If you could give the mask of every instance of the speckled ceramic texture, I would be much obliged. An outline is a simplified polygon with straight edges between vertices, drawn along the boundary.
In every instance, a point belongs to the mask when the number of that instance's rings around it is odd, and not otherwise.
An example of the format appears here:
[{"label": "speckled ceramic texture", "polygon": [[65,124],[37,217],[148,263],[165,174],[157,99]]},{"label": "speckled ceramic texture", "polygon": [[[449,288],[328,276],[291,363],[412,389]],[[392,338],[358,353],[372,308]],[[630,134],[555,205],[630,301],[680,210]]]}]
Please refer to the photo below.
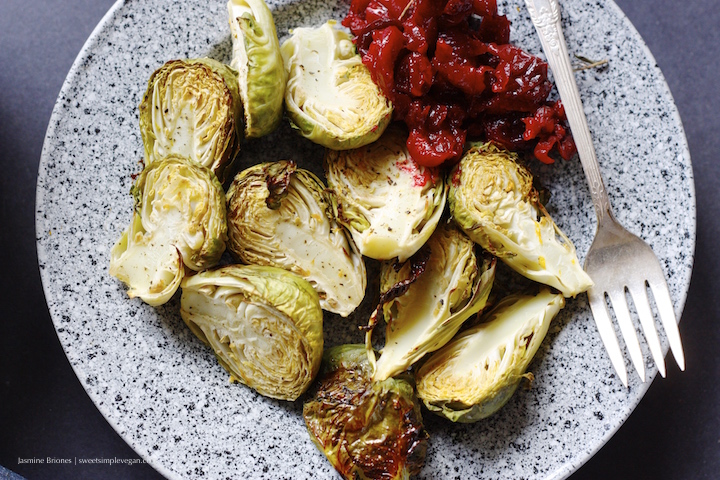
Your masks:
[{"label": "speckled ceramic texture", "polygon": [[[37,238],[40,267],[49,309],[62,345],[84,388],[110,423],[137,452],[168,478],[210,478],[297,479],[336,478],[331,466],[310,441],[301,416],[302,400],[292,403],[265,399],[242,385],[232,385],[210,351],[191,334],[180,318],[178,297],[159,309],[127,297],[125,287],[107,274],[110,249],[130,220],[132,174],[139,172],[142,150],[137,108],[151,73],[164,62],[174,58],[208,56],[228,62],[232,46],[224,1],[182,0],[119,1],[96,29],[71,70],[53,112],[41,160],[37,192]],[[609,66],[576,74],[610,197],[620,221],[648,242],[662,261],[678,316],[684,304],[692,266],[695,237],[695,206],[691,164],[679,116],[660,71],[636,31],[612,1],[563,1],[563,20],[570,52],[594,59],[609,59]],[[421,479],[562,479],[571,473],[605,443],[632,411],[648,387],[633,374],[627,390],[616,377],[597,334],[584,294],[561,311],[530,368],[536,378],[531,390],[522,390],[495,416],[472,425],[453,425],[425,411],[426,425],[432,437]],[[596,228],[592,204],[578,160],[532,168],[553,194],[548,210],[574,243],[582,260]],[[247,144],[242,154],[243,165],[289,157],[318,172],[323,151],[284,127],[268,138]],[[272,1],[279,36],[286,37],[291,27],[317,25],[329,18],[341,19],[347,8],[345,1]],[[500,3],[500,9],[512,19],[512,41],[535,54],[541,51],[522,1]],[[362,340],[356,326],[366,322],[363,312],[349,319],[326,316],[326,345]],[[376,297],[377,282],[370,279],[367,297]],[[651,378],[658,372],[648,360]]]}]

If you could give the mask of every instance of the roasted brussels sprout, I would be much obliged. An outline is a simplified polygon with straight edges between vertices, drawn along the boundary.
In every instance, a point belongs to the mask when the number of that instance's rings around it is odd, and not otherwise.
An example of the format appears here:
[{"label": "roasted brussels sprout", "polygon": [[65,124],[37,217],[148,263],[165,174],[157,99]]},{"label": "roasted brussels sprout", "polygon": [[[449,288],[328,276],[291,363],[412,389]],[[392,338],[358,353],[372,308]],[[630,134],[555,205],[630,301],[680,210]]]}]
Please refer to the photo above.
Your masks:
[{"label": "roasted brussels sprout", "polygon": [[135,203],[134,211],[131,223],[111,250],[110,274],[129,285],[128,296],[139,297],[147,303],[156,306],[167,302],[178,288],[184,275],[185,267],[197,271],[216,265],[224,251],[227,236],[225,196],[222,188],[214,174],[208,169],[184,157],[176,155],[170,155],[145,167],[136,180],[131,190]]},{"label": "roasted brussels sprout", "polygon": [[360,304],[365,294],[366,272],[364,262],[353,242],[349,240],[343,228],[336,222],[321,181],[309,171],[297,168],[294,162],[280,161],[250,167],[236,176],[228,190],[228,210],[229,250],[240,260],[246,263],[281,267],[295,273],[309,281],[319,294],[322,308],[346,317]]},{"label": "roasted brussels sprout", "polygon": [[[403,294],[394,298],[383,307],[386,324],[385,344],[377,361],[373,380],[383,380],[404,371],[427,353],[437,350],[449,341],[457,332],[465,320],[485,307],[494,279],[495,259],[476,257],[474,243],[452,223],[441,223],[425,245],[430,249],[429,259],[422,274],[407,289]],[[407,262],[398,271],[391,262],[384,262],[381,272],[381,290],[386,291],[409,278],[411,265]]]},{"label": "roasted brussels sprout", "polygon": [[312,141],[329,148],[338,150],[356,148],[374,141],[381,135],[391,120],[392,106],[372,80],[369,71],[357,53],[348,33],[334,27],[334,22],[329,22],[318,28],[297,28],[292,31],[292,36],[282,44],[281,50],[288,77],[285,99],[287,113],[294,126],[298,128],[301,134]]},{"label": "roasted brussels sprout", "polygon": [[239,93],[237,72],[216,60],[204,58],[197,59],[169,61],[153,73],[149,81],[147,90],[139,107],[140,129],[144,145],[146,163],[151,163],[171,153],[187,157],[212,170],[223,183],[238,152],[242,135],[242,105]]},{"label": "roasted brussels sprout", "polygon": [[418,395],[430,410],[455,422],[471,423],[485,418],[499,410],[511,397],[523,378],[532,377],[525,371],[546,335],[551,320],[565,304],[564,297],[545,288],[537,295],[513,295],[504,298],[483,318],[483,322],[463,332],[431,356],[416,374]]},{"label": "roasted brussels sprout", "polygon": [[326,456],[337,471],[346,479],[375,479],[392,480],[406,479],[420,471],[424,463],[428,439],[428,435],[423,425],[419,403],[415,396],[411,376],[401,376],[375,383],[371,379],[372,371],[363,345],[342,345],[328,350],[325,354],[317,391],[312,399],[304,405],[303,414],[307,428],[314,443]]},{"label": "roasted brussels sprout", "polygon": [[245,132],[246,137],[254,138],[263,136],[275,130],[282,118],[284,95],[287,77],[272,14],[263,0],[231,0],[227,3],[231,31],[233,39],[233,53],[230,65],[238,72],[239,90],[244,108]]},{"label": "roasted brussels sprout", "polygon": [[364,147],[347,151],[326,150],[325,171],[336,217],[351,233],[361,253],[374,259],[387,260],[397,257],[402,263],[417,252],[435,230],[443,211],[448,191],[439,170],[418,165],[409,155],[406,146],[407,133],[398,128],[391,128],[377,141]]},{"label": "roasted brussels sprout", "polygon": [[181,317],[195,335],[213,349],[219,362],[231,375],[231,380],[240,382],[269,397],[285,400],[296,400],[308,387],[318,372],[323,352],[323,317],[317,295],[309,283],[292,273],[276,267],[229,265],[218,269],[205,271],[187,278],[182,282]]},{"label": "roasted brussels sprout", "polygon": [[517,156],[490,143],[474,145],[450,173],[449,181],[450,187],[448,199],[452,216],[468,235],[472,239],[522,275],[535,281],[557,288],[567,297],[575,296],[592,286],[592,281],[580,265],[573,245],[552,220],[538,198],[538,194],[532,184],[532,176],[524,167],[517,163]]}]

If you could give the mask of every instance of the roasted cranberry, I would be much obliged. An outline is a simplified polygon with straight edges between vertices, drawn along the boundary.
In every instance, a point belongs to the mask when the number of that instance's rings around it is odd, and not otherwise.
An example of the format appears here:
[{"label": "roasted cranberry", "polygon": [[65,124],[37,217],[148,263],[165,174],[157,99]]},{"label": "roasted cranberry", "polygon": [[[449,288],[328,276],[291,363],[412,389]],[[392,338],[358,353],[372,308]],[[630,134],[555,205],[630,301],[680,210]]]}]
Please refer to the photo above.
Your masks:
[{"label": "roasted cranberry", "polygon": [[509,44],[510,24],[506,17],[498,14],[496,0],[352,0],[349,12],[343,22],[356,36],[356,45],[374,80],[394,105],[394,119],[403,121],[409,129],[408,150],[418,163],[429,166],[456,162],[462,154],[466,138],[493,141],[513,150],[529,150],[540,162],[552,162],[554,152],[566,160],[576,152],[561,103],[547,101],[552,87],[547,77],[547,63]]}]

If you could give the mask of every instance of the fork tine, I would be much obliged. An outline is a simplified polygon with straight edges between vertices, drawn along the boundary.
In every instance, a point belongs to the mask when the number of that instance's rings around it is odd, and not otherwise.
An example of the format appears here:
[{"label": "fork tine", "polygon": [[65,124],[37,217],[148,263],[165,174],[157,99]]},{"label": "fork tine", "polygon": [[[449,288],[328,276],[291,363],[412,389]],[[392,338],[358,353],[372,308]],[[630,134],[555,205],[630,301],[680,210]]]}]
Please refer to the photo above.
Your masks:
[{"label": "fork tine", "polygon": [[651,310],[645,284],[643,282],[642,286],[636,285],[629,289],[641,324],[646,341],[659,372],[663,378],[666,376],[665,364],[663,355],[654,320],[654,316]]},{"label": "fork tine", "polygon": [[592,313],[602,341],[609,356],[613,366],[624,386],[628,387],[628,376],[624,361],[605,301],[604,293],[591,288],[587,293]]},{"label": "fork tine", "polygon": [[613,292],[608,292],[620,329],[622,335],[633,363],[642,382],[645,382],[645,367],[642,353],[637,336],[634,325],[631,319],[627,301],[625,294],[625,289]]},{"label": "fork tine", "polygon": [[672,353],[681,371],[685,371],[685,360],[681,341],[678,327],[667,284],[663,276],[660,281],[649,282],[662,323],[664,329],[669,342]]}]

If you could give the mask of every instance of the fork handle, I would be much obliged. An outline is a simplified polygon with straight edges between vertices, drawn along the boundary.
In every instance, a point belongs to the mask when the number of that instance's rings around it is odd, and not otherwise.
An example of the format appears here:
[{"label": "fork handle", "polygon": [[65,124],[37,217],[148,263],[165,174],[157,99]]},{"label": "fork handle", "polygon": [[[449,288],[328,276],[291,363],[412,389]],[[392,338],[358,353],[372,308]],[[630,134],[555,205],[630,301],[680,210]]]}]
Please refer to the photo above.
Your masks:
[{"label": "fork handle", "polygon": [[560,8],[557,0],[525,0],[528,11],[541,40],[542,46],[559,92],[584,171],[588,182],[599,225],[607,217],[613,218],[607,193],[601,175],[594,147],[569,58],[566,42],[562,31],[560,17]]}]

